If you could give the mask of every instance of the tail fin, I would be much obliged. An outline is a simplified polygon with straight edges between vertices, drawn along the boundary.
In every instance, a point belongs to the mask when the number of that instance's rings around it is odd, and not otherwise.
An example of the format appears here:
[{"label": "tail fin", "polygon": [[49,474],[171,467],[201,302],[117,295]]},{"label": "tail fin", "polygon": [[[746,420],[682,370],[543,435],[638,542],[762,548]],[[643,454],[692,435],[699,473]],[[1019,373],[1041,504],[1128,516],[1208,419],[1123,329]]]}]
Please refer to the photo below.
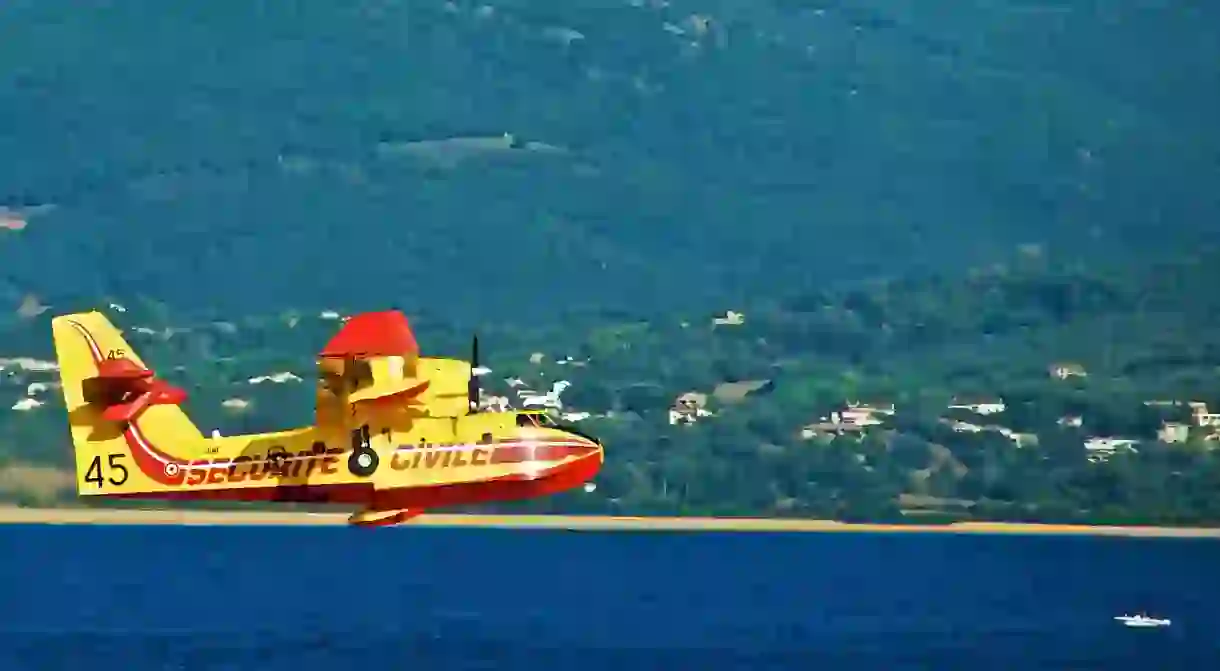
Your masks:
[{"label": "tail fin", "polygon": [[[185,400],[185,392],[159,379],[126,342],[117,328],[99,311],[58,316],[52,320],[52,330],[75,456],[79,495],[128,496],[172,490],[182,484],[191,456],[202,452],[205,439],[179,405]],[[171,453],[158,446],[172,444]]]}]

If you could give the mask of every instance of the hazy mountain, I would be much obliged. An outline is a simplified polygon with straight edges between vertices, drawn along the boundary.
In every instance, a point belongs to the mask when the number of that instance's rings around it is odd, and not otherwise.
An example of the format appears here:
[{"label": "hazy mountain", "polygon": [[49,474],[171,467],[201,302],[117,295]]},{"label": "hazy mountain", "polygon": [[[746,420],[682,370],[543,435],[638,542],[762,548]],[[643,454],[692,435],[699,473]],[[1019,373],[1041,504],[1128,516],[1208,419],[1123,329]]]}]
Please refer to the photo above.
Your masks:
[{"label": "hazy mountain", "polygon": [[542,316],[581,307],[654,311],[674,305],[725,307],[750,296],[882,275],[961,270],[1032,242],[1065,254],[1138,256],[1207,236],[1219,215],[1220,44],[1214,36],[1220,12],[1187,3],[857,1],[851,3],[710,1],[465,2],[366,0],[339,2],[174,3],[129,0],[86,6],[61,0],[9,0],[0,7],[0,201],[12,217],[42,205],[24,229],[0,228],[0,290],[15,304],[30,291],[56,304],[111,295],[149,294],[181,309],[260,312],[276,307],[385,306],[467,319]]}]

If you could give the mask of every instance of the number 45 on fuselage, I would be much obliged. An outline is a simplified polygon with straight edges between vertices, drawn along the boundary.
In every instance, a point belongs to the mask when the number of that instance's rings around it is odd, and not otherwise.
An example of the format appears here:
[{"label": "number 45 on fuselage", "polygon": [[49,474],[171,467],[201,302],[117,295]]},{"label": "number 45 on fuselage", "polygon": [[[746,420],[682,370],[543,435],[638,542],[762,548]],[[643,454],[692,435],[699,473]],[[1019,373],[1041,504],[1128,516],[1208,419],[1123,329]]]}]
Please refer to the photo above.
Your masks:
[{"label": "number 45 on fuselage", "polygon": [[488,412],[479,410],[478,343],[474,341],[472,361],[421,357],[407,318],[397,311],[353,315],[318,355],[315,425],[276,432],[233,436],[204,436],[182,409],[187,394],[157,377],[124,340],[118,329],[98,311],[53,318],[53,334],[76,459],[79,494],[85,496],[142,499],[195,499],[327,503],[359,507],[348,520],[355,525],[379,526],[403,522],[430,508],[545,496],[582,485],[598,472],[605,458],[601,442],[573,428],[558,426],[541,412]]}]

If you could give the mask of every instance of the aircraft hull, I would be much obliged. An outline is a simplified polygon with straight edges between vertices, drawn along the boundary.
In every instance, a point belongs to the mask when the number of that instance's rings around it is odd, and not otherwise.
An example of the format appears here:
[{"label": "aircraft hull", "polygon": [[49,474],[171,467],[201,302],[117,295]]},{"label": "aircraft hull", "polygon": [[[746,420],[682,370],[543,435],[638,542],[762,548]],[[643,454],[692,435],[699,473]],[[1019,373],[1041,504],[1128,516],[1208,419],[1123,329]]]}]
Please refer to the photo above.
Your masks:
[{"label": "aircraft hull", "polygon": [[597,476],[603,462],[602,450],[599,448],[555,466],[531,465],[533,472],[512,472],[486,479],[445,482],[437,484],[379,488],[368,482],[356,482],[295,484],[271,482],[258,486],[177,489],[158,492],[112,493],[108,498],[261,502],[281,502],[359,505],[370,511],[386,511],[402,509],[429,509],[499,501],[520,500],[552,495],[578,487]]},{"label": "aircraft hull", "polygon": [[[195,500],[334,504],[358,507],[353,524],[376,526],[407,520],[426,509],[545,496],[577,487],[595,476],[605,459],[601,443],[577,431],[548,426],[523,413],[467,413],[466,384],[471,365],[457,360],[418,358],[415,371],[426,375],[427,388],[407,401],[393,394],[376,396],[382,403],[355,403],[332,394],[320,396],[319,425],[269,433],[204,437],[180,406],[186,395],[157,378],[104,316],[95,312],[57,317],[51,322],[76,460],[79,495],[144,500]],[[383,359],[370,369],[377,375],[402,365]],[[141,401],[138,411],[127,412],[129,397]]]}]

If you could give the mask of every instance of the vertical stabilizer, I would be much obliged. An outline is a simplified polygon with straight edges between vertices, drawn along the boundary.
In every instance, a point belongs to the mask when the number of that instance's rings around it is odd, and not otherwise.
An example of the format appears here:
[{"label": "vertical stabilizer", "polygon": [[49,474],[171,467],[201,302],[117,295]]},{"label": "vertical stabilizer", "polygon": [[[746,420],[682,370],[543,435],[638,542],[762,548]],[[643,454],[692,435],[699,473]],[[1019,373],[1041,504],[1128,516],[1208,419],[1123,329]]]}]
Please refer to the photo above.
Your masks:
[{"label": "vertical stabilizer", "polygon": [[206,440],[179,405],[187,398],[184,391],[158,378],[121,335],[120,331],[100,312],[89,312],[59,316],[52,320],[53,335],[75,456],[78,490],[81,495],[127,495],[172,490],[182,483],[190,457],[201,453]]}]

